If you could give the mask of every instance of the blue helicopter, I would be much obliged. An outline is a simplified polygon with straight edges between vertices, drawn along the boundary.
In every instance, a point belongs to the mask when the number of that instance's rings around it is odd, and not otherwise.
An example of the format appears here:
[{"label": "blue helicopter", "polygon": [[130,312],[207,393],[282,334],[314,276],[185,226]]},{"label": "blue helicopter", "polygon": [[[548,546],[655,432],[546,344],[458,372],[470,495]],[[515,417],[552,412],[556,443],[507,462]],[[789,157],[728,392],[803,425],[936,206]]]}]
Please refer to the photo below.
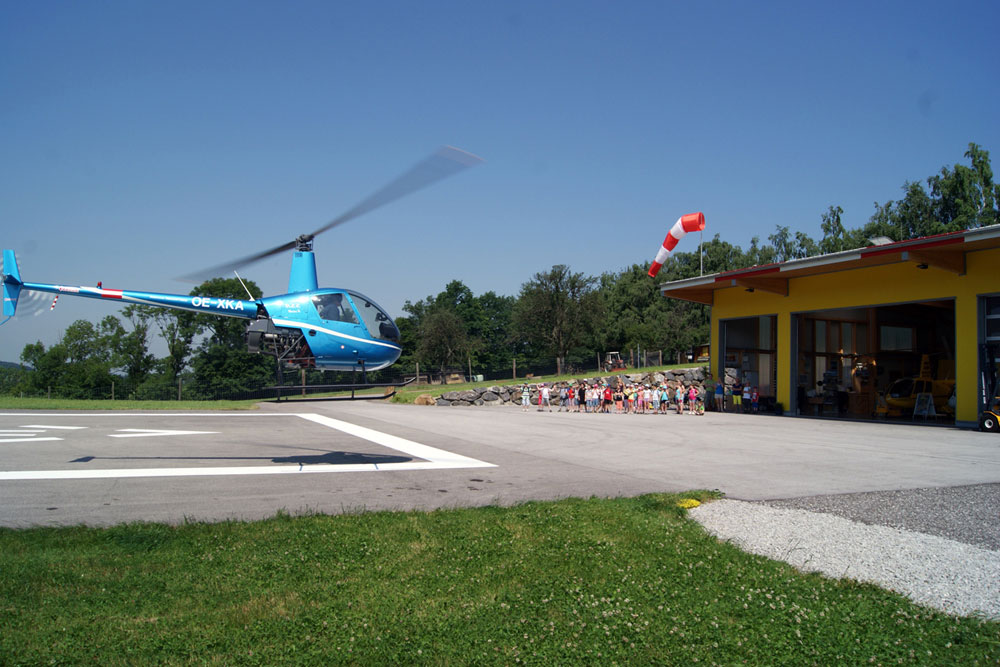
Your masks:
[{"label": "blue helicopter", "polygon": [[9,318],[15,315],[21,291],[42,292],[116,301],[232,317],[249,320],[245,335],[249,352],[271,355],[276,358],[277,396],[281,398],[282,368],[313,368],[336,371],[362,371],[362,383],[346,385],[321,385],[330,388],[351,389],[353,398],[355,388],[397,386],[397,383],[368,384],[367,372],[383,369],[394,363],[401,353],[399,330],[388,313],[373,300],[354,290],[318,287],[313,240],[319,234],[483,161],[480,157],[453,147],[443,147],[345,213],[315,231],[268,250],[185,276],[184,280],[198,282],[233,271],[276,254],[293,250],[287,294],[251,300],[108,289],[99,284],[95,287],[29,282],[22,280],[13,250],[3,250],[3,315]]}]

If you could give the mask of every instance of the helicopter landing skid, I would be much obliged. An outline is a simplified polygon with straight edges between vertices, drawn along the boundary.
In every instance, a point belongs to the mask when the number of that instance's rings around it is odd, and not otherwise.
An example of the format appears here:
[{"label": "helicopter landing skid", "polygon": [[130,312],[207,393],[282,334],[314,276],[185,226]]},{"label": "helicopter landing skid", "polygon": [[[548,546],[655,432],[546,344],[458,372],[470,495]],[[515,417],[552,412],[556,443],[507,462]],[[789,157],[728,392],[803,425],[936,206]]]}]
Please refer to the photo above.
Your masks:
[{"label": "helicopter landing skid", "polygon": [[[410,378],[404,382],[339,384],[313,385],[277,385],[263,388],[265,392],[275,392],[275,401],[280,402],[283,396],[290,396],[299,392],[302,397],[296,401],[333,401],[356,400],[382,400],[390,398],[396,394],[396,388],[407,386],[417,378]],[[305,389],[312,391],[320,390],[331,392],[345,392],[350,391],[350,395],[315,397],[305,398]],[[380,394],[356,395],[356,392],[374,388],[393,389]]]}]

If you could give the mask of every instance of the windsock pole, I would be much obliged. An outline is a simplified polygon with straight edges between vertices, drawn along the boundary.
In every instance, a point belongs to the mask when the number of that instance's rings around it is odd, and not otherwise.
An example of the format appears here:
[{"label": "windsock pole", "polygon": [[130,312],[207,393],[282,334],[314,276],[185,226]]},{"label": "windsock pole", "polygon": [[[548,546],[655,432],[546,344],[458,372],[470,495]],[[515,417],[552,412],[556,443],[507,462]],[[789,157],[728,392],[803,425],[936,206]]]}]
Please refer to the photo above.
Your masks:
[{"label": "windsock pole", "polygon": [[667,259],[670,253],[676,246],[678,242],[687,232],[702,231],[706,225],[703,212],[698,212],[685,215],[678,219],[666,236],[662,245],[648,271],[649,277],[656,277],[660,269]]}]

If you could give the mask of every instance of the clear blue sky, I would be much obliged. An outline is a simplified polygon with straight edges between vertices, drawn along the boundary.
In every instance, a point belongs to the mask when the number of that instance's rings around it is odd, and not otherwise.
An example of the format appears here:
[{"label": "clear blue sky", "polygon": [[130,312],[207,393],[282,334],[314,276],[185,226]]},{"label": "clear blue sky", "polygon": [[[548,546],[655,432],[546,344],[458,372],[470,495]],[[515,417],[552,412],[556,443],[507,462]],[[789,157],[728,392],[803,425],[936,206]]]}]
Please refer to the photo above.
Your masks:
[{"label": "clear blue sky", "polygon": [[[959,162],[970,140],[989,150],[1000,174],[1000,3],[992,2],[917,2],[762,3],[730,2],[6,2],[0,3],[0,246],[16,249],[25,280],[181,293],[192,288],[174,277],[282,243],[327,222],[445,143],[485,157],[485,163],[316,239],[320,285],[360,289],[399,317],[403,303],[438,293],[452,278],[464,281],[475,293],[515,294],[534,273],[560,263],[593,276],[651,260],[669,226],[684,212],[705,211],[707,232],[743,246],[782,225],[820,237],[820,216],[831,205],[843,206],[846,226],[864,225],[878,202],[899,198],[903,182],[921,180]],[[63,297],[54,312],[14,318],[0,328],[0,360],[15,361],[27,342],[55,343],[70,321],[118,312],[108,303]],[[243,271],[270,295],[285,292],[289,258],[280,256]],[[694,250],[698,239],[688,238],[677,249]]]}]

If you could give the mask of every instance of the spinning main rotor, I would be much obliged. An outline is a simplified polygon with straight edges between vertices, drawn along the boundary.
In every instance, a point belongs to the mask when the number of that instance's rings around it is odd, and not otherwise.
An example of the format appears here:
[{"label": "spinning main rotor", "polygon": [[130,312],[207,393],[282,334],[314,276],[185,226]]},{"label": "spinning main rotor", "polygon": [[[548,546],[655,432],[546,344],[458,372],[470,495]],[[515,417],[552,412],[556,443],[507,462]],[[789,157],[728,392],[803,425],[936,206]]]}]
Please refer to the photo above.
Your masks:
[{"label": "spinning main rotor", "polygon": [[312,251],[312,240],[320,234],[363,215],[465,169],[483,162],[482,158],[454,147],[444,146],[346,212],[311,233],[300,235],[293,240],[263,251],[181,277],[181,279],[190,282],[201,282],[210,278],[227,274],[277,254],[291,250]]}]

